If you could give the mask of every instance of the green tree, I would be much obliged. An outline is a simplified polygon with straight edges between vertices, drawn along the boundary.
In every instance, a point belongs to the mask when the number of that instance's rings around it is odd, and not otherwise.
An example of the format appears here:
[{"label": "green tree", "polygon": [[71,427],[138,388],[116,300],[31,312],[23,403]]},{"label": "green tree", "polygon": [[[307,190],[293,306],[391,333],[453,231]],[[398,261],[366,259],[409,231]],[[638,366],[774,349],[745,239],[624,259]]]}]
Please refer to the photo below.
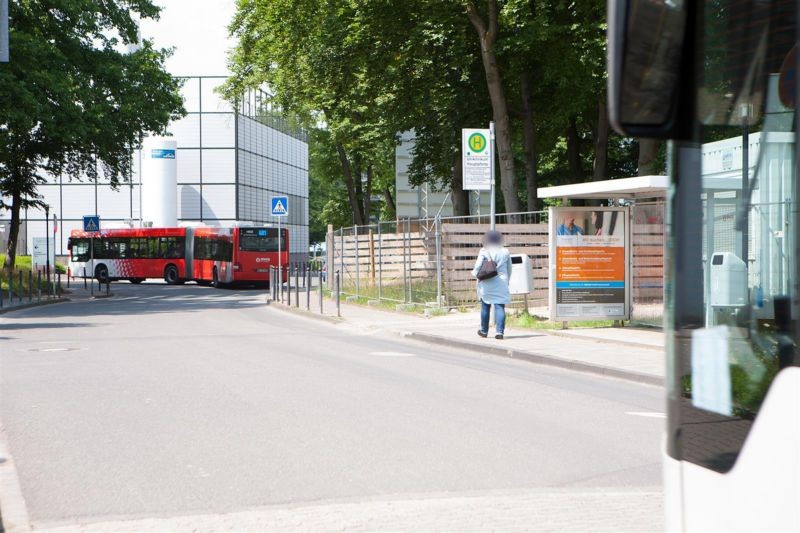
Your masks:
[{"label": "green tree", "polygon": [[[11,61],[0,66],[0,192],[12,202],[0,206],[11,211],[11,224],[5,265],[10,269],[14,266],[21,208],[44,206],[37,189],[47,175],[65,174],[73,178],[105,176],[115,186],[129,175],[131,149],[141,142],[143,135],[149,132],[163,132],[168,122],[183,113],[178,83],[162,67],[168,51],[154,49],[149,41],[139,42],[135,17],[156,18],[160,10],[148,0],[125,1],[61,0],[56,4],[43,0],[17,0],[10,3]],[[138,49],[130,52],[122,51],[125,46],[139,44]]]}]

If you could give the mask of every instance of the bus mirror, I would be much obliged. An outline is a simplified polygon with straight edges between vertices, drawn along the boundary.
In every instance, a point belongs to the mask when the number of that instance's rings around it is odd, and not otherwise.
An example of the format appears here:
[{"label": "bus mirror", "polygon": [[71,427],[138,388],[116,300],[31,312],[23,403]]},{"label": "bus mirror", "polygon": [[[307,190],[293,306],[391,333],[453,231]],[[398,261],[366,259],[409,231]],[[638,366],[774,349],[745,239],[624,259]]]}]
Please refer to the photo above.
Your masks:
[{"label": "bus mirror", "polygon": [[688,114],[679,111],[679,83],[684,64],[683,50],[687,27],[688,0],[608,0],[608,102],[609,118],[614,129],[622,135],[647,138],[680,138],[683,128],[679,117],[684,117],[683,123],[689,118]]}]

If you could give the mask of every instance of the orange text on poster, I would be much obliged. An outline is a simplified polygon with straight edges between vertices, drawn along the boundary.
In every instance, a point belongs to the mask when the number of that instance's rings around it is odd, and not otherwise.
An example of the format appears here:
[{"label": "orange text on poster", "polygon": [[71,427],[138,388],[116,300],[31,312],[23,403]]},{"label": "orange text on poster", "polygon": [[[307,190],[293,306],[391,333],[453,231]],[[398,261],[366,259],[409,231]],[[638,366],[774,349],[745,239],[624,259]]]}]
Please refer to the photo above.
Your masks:
[{"label": "orange text on poster", "polygon": [[557,281],[625,281],[625,247],[557,247],[556,277]]}]

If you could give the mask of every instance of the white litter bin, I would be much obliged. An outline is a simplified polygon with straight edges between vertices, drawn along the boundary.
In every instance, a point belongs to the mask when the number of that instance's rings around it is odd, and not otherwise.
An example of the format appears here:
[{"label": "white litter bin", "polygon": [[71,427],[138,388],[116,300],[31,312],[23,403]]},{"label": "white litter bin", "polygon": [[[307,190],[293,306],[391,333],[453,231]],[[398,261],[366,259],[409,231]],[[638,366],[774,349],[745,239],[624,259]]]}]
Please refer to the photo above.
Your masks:
[{"label": "white litter bin", "polygon": [[522,254],[511,254],[511,275],[509,281],[509,289],[511,294],[527,294],[532,293],[534,289],[533,284],[533,277],[532,262],[529,256]]},{"label": "white litter bin", "polygon": [[721,252],[712,254],[710,278],[711,283],[710,294],[710,302],[713,307],[740,307],[746,304],[747,298],[748,284],[746,266],[744,262],[734,254],[729,252]]}]

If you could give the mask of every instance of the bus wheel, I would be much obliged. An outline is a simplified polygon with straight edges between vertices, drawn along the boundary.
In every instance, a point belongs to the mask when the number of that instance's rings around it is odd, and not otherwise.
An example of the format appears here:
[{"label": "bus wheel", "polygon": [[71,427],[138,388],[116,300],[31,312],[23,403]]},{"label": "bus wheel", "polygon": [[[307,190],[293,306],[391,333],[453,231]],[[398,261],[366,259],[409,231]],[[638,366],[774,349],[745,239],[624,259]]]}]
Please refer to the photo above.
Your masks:
[{"label": "bus wheel", "polygon": [[164,273],[164,279],[168,285],[174,285],[178,284],[179,280],[179,275],[177,267],[171,264],[165,268]]},{"label": "bus wheel", "polygon": [[218,271],[216,267],[214,267],[212,273],[212,280],[211,285],[215,288],[219,288],[220,286]]},{"label": "bus wheel", "polygon": [[95,269],[95,277],[101,284],[109,282],[109,274],[107,266],[103,264],[99,264]]}]

